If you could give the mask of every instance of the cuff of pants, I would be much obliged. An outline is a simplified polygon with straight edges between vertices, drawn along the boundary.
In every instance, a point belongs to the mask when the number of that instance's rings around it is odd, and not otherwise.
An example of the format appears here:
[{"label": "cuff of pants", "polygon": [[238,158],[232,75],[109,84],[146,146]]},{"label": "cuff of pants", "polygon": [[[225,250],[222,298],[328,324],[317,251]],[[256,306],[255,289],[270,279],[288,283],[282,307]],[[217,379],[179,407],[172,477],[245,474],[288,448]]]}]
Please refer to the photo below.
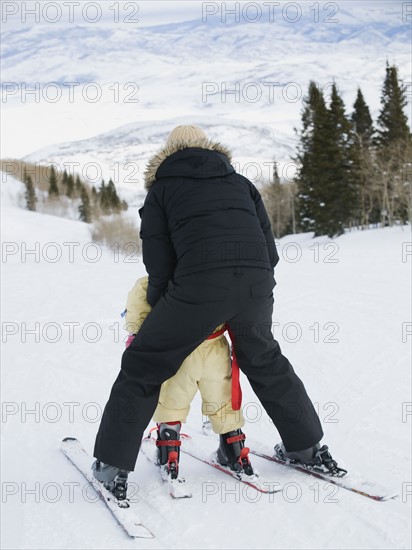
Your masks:
[{"label": "cuff of pants", "polygon": [[242,411],[241,409],[233,411],[230,400],[219,407],[217,403],[203,402],[202,407],[202,414],[208,416],[212,426],[213,431],[217,434],[222,434],[242,428],[245,423]]},{"label": "cuff of pants", "polygon": [[159,402],[157,407],[153,416],[153,421],[157,423],[170,422],[175,421],[179,421],[185,423],[191,407],[187,407],[182,409],[174,409],[168,408],[163,405]]}]

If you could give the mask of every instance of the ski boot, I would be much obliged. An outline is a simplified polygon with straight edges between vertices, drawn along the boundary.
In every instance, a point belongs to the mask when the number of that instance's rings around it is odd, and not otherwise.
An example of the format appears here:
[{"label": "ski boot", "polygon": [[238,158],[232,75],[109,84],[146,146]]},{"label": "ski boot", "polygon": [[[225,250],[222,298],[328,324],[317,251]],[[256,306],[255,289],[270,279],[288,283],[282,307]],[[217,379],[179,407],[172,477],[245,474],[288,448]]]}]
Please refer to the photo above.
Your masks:
[{"label": "ski boot", "polygon": [[302,466],[310,470],[321,473],[337,477],[342,477],[347,474],[347,471],[338,467],[337,462],[334,460],[329,452],[327,445],[320,446],[320,442],[312,447],[299,451],[287,451],[283,443],[279,443],[274,448],[276,457],[285,462]]},{"label": "ski boot", "polygon": [[249,448],[244,446],[245,435],[240,428],[220,435],[220,444],[217,453],[217,462],[223,466],[227,466],[232,470],[236,472],[243,473],[250,476],[254,474],[252,466],[249,457]]},{"label": "ski boot", "polygon": [[102,483],[105,488],[111,492],[118,501],[126,501],[127,495],[127,482],[129,471],[108,465],[96,460],[92,466],[93,475],[98,481]]},{"label": "ski boot", "polygon": [[156,441],[156,445],[158,449],[158,463],[162,472],[162,476],[166,476],[172,479],[178,479],[179,469],[180,448],[181,444],[180,437],[181,422],[171,422],[167,423],[157,423],[157,431],[158,437]]}]

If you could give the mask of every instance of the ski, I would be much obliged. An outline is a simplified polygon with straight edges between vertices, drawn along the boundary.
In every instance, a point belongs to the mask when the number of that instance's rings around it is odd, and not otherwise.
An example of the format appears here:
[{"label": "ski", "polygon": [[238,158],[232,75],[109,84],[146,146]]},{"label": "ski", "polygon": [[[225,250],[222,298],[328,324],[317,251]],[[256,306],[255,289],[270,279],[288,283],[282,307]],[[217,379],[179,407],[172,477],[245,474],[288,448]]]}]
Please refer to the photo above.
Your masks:
[{"label": "ski", "polygon": [[198,453],[191,447],[190,449],[182,446],[181,452],[214,468],[251,487],[255,489],[256,491],[267,494],[271,494],[283,491],[278,482],[270,482],[265,480],[257,473],[251,476],[247,475],[243,472],[235,472],[228,467],[224,466],[217,462],[217,458],[216,451],[206,458]]},{"label": "ski", "polygon": [[154,538],[153,533],[146,527],[141,522],[135,505],[128,499],[120,501],[98,481],[94,477],[91,470],[91,465],[93,460],[77,439],[68,437],[61,441],[61,450],[67,458],[87,480],[105,504],[118,523],[131,538]]},{"label": "ski", "polygon": [[164,466],[159,465],[157,462],[157,451],[155,443],[155,439],[151,438],[150,435],[143,439],[140,450],[146,457],[156,468],[159,472],[163,481],[167,486],[171,497],[175,499],[190,498],[193,496],[189,486],[185,479],[183,477],[179,477],[176,479],[172,479],[166,470]]},{"label": "ski", "polygon": [[[375,487],[374,485],[368,482],[349,474],[344,477],[336,477],[330,474],[324,473],[305,467],[300,464],[296,464],[289,462],[285,462],[276,456],[263,451],[256,450],[257,444],[250,451],[251,454],[283,466],[303,473],[325,481],[341,488],[371,499],[377,501],[385,501],[396,498],[398,495],[395,493],[391,494],[383,489]],[[388,493],[386,494],[378,494],[380,493]]]}]

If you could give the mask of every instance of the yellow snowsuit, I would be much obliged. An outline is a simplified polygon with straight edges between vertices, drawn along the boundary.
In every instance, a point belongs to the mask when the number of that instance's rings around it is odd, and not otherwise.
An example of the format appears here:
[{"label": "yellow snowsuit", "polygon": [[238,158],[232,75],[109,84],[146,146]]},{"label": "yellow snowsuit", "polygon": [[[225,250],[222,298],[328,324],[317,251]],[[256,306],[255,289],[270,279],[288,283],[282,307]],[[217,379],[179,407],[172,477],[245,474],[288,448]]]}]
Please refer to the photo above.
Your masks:
[{"label": "yellow snowsuit", "polygon": [[[176,421],[185,422],[190,409],[190,404],[199,388],[202,398],[202,414],[208,416],[215,433],[221,434],[241,428],[244,424],[244,420],[241,410],[233,410],[231,403],[231,365],[229,344],[223,334],[213,339],[206,340],[195,349],[184,361],[176,374],[162,384],[159,398],[159,402],[154,414],[153,420],[158,423]],[[139,278],[128,295],[126,310],[126,330],[131,334],[137,333],[151,308],[146,299],[148,277]],[[224,325],[220,325],[215,331],[222,329]]]}]

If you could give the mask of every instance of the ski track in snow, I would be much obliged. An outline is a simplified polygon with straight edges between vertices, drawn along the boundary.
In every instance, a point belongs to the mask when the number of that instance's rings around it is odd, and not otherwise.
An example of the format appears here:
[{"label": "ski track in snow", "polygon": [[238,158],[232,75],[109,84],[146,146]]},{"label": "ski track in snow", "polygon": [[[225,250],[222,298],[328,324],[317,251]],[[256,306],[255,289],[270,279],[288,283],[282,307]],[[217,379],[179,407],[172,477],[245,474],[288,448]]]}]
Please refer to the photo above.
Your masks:
[{"label": "ski track in snow", "polygon": [[[335,458],[401,495],[396,501],[374,502],[342,489],[332,496],[331,486],[252,456],[254,464],[264,478],[291,485],[287,494],[259,495],[225,475],[182,454],[181,470],[193,489],[193,499],[172,500],[152,465],[141,455],[130,480],[137,484],[142,519],[156,535],[155,540],[129,540],[100,502],[88,502],[94,498],[81,477],[60,452],[59,443],[64,436],[76,436],[91,453],[97,428],[98,407],[103,408],[119,368],[125,334],[120,316],[128,293],[136,278],[145,274],[141,259],[134,263],[115,262],[111,250],[103,250],[101,260],[93,264],[76,252],[73,264],[65,253],[56,264],[28,256],[24,263],[19,253],[2,257],[2,309],[3,331],[2,376],[3,416],[2,420],[3,482],[2,545],[8,549],[216,548],[315,549],[410,549],[411,496],[402,500],[402,484],[410,481],[411,416],[402,421],[402,403],[410,401],[410,344],[402,342],[402,323],[409,322],[411,259],[402,263],[402,243],[411,241],[408,229],[398,227],[350,233],[333,242],[339,245],[338,263],[315,262],[310,235],[296,235],[280,240],[280,252],[291,242],[300,244],[302,255],[297,263],[282,259],[276,272],[274,332],[319,409],[327,443]],[[25,211],[14,206],[22,186],[9,176],[2,184],[2,242],[15,242],[20,252],[24,241],[31,250],[37,241],[42,251],[47,243],[80,242],[79,250],[91,242],[88,226],[83,223]],[[269,447],[279,440],[275,428],[259,407],[247,381],[242,377],[247,435]],[[38,343],[30,333],[22,343],[22,325],[25,321],[28,330],[39,324],[71,322],[81,323],[70,343],[68,330],[63,327],[60,340],[52,344],[42,333]],[[185,430],[207,454],[216,448],[218,437],[201,435],[200,395],[196,395]],[[80,332],[86,323],[101,323],[101,335],[97,343],[87,342]],[[325,343],[327,321],[339,324],[336,343]],[[285,324],[293,322],[301,327],[301,338],[293,343],[293,331],[284,333]],[[5,323],[16,323],[18,334],[4,336]],[[319,322],[320,342],[314,342],[314,331],[308,328]],[[321,252],[330,239],[318,239]],[[64,402],[73,404],[73,418]],[[301,498],[292,503],[298,486]],[[71,499],[67,483],[74,483]],[[47,338],[55,338],[50,325]],[[29,414],[39,402],[37,414]],[[315,503],[315,488],[320,500]]]}]

